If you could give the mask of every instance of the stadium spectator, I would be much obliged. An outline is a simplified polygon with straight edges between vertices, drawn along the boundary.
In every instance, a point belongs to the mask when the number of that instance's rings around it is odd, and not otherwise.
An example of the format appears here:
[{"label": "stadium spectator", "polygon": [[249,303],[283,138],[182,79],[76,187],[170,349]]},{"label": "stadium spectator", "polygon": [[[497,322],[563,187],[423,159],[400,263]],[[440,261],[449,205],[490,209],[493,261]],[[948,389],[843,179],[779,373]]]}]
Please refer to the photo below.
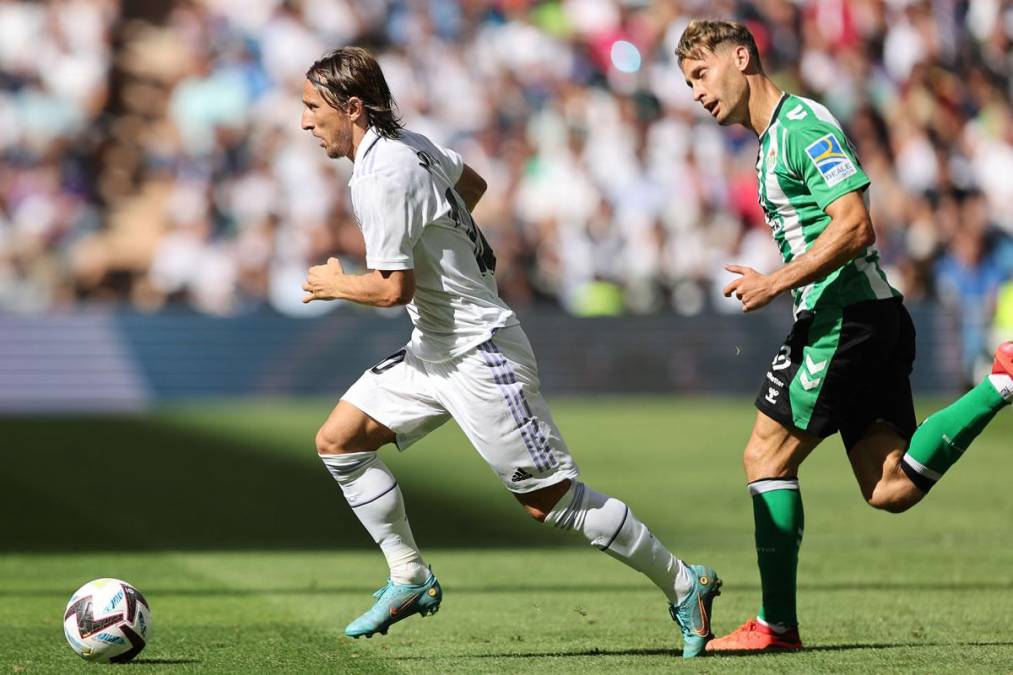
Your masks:
[{"label": "stadium spectator", "polygon": [[[333,254],[360,265],[363,245],[341,183],[348,178],[347,166],[324,162],[298,128],[301,68],[330,46],[352,43],[370,46],[386,71],[407,126],[460,149],[491,185],[475,216],[498,256],[501,293],[514,306],[551,303],[576,313],[738,311],[718,293],[727,279],[720,264],[733,260],[767,270],[777,262],[754,197],[755,143],[702,124],[671,54],[688,18],[702,10],[744,20],[753,30],[774,79],[790,90],[825,101],[846,127],[873,182],[872,206],[884,262],[894,282],[912,299],[932,298],[978,274],[1001,280],[1010,275],[1013,228],[1013,123],[1010,69],[1012,6],[987,0],[882,2],[739,1],[651,3],[634,0],[377,0],[181,0],[149,6],[106,0],[0,1],[0,303],[0,309],[38,311],[80,302],[121,302],[150,311],[176,302],[213,314],[229,314],[267,305],[288,313],[330,311],[298,303],[302,269]],[[975,320],[962,302],[968,360],[985,336],[985,315]],[[985,242],[990,253],[977,261],[982,217],[990,226]],[[961,196],[974,192],[973,209]]]}]

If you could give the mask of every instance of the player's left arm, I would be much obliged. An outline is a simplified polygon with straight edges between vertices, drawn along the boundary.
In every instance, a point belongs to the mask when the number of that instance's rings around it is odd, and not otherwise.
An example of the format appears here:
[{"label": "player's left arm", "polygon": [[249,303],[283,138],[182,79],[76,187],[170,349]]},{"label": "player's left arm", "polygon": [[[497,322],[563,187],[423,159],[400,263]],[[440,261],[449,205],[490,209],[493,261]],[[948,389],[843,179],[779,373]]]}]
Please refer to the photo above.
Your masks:
[{"label": "player's left arm", "polygon": [[487,190],[487,182],[473,168],[464,163],[461,175],[454,187],[454,189],[464,202],[469,212],[473,211],[478,202]]},{"label": "player's left arm", "polygon": [[377,307],[389,307],[406,304],[413,299],[415,291],[415,277],[413,269],[393,270],[371,270],[364,274],[346,274],[338,258],[330,257],[326,264],[310,267],[303,289],[306,293],[302,301],[306,303],[316,300],[331,300],[340,299]]},{"label": "player's left arm", "polygon": [[724,296],[729,297],[733,294],[742,301],[743,311],[747,312],[762,308],[782,293],[822,278],[851,261],[875,242],[875,233],[868,210],[860,191],[852,191],[843,195],[828,205],[825,210],[832,220],[816,239],[810,249],[773,273],[764,275],[751,268],[737,265],[726,265],[725,270],[742,276],[730,283],[724,290]]}]

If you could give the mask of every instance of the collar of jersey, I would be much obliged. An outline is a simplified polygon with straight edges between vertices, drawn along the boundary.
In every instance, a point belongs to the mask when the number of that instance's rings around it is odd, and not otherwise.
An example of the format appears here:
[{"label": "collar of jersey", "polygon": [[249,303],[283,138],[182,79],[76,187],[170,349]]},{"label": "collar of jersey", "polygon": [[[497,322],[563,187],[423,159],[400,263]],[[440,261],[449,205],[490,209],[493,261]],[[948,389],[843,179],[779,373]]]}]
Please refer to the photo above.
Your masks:
[{"label": "collar of jersey", "polygon": [[780,110],[784,103],[790,95],[786,92],[783,92],[765,128],[761,134],[760,132],[759,138],[762,139],[778,116]]},{"label": "collar of jersey", "polygon": [[352,179],[361,165],[361,162],[381,138],[377,131],[370,125],[365,131],[364,135],[359,145],[356,150],[352,175]]}]

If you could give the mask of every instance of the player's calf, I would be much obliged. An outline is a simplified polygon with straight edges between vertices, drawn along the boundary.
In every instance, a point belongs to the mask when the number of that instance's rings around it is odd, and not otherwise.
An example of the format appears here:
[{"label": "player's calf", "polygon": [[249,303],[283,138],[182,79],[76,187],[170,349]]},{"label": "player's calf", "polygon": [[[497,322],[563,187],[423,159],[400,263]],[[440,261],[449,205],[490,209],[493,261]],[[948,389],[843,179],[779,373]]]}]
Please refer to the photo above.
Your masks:
[{"label": "player's calf", "polygon": [[[688,657],[698,656],[713,636],[710,630],[710,614],[713,598],[718,594],[721,583],[712,569],[696,566],[697,570],[692,569],[663,546],[622,500],[598,492],[578,481],[566,481],[566,489],[561,496],[552,496],[555,502],[545,514],[546,501],[532,506],[534,499],[525,504],[532,516],[560,529],[579,531],[595,547],[647,576],[666,595],[673,618],[678,622],[683,636],[683,656]],[[560,491],[563,483],[553,487]]]}]

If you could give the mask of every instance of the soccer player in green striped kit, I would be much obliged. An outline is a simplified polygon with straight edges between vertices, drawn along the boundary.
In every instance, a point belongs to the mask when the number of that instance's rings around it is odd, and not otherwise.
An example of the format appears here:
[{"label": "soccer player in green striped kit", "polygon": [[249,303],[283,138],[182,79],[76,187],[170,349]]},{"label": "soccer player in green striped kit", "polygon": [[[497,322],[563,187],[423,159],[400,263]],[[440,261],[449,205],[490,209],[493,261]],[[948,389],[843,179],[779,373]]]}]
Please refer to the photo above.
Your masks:
[{"label": "soccer player in green striped kit", "polygon": [[728,635],[709,642],[707,651],[761,651],[802,648],[796,613],[796,571],[803,530],[803,510],[798,477],[798,466],[823,439],[839,431],[864,498],[875,508],[899,513],[919,502],[1001,409],[1013,400],[1013,342],[1004,343],[997,351],[992,375],[951,405],[916,425],[909,380],[915,354],[915,332],[901,297],[881,270],[868,208],[868,179],[836,118],[820,103],[781,91],[764,73],[753,36],[742,24],[697,19],[686,28],[675,53],[695,99],[722,125],[741,124],[759,136],[757,169],[760,202],[785,265],[769,275],[735,264],[725,268],[738,276],[724,290],[739,299],[745,312],[761,309],[782,292],[793,294],[795,324],[766,374],[756,404],[759,413],[744,453],[744,465],[754,509],[756,549],[762,584],[762,604],[759,614]]}]

